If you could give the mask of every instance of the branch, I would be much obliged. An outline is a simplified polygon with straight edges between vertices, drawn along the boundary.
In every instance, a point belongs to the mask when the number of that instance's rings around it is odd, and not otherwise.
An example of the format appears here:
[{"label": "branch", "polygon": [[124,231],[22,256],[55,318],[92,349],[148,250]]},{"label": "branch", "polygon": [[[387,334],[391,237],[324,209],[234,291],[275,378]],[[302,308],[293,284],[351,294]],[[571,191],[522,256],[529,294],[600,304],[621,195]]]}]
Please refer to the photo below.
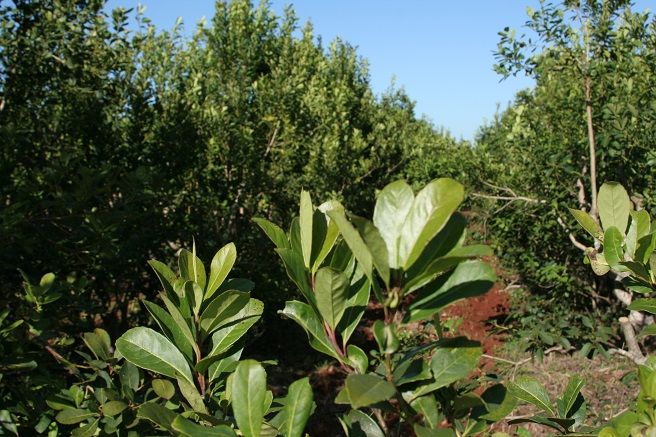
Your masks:
[{"label": "branch", "polygon": [[613,349],[614,353],[626,356],[632,359],[637,364],[644,364],[646,357],[642,352],[638,344],[633,326],[628,317],[620,317],[619,319],[626,343],[628,348],[628,352],[621,349]]},{"label": "branch", "polygon": [[515,201],[523,201],[529,203],[539,203],[543,204],[547,202],[545,200],[535,199],[523,196],[515,196],[517,195],[509,196],[502,196],[490,195],[482,193],[472,193],[471,195],[474,197],[484,198],[494,200]]},{"label": "branch", "polygon": [[573,245],[580,250],[585,251],[589,248],[588,247],[582,243],[578,241],[574,235],[567,226],[564,222],[561,217],[557,217],[557,221],[564,231],[568,233],[568,236]]}]

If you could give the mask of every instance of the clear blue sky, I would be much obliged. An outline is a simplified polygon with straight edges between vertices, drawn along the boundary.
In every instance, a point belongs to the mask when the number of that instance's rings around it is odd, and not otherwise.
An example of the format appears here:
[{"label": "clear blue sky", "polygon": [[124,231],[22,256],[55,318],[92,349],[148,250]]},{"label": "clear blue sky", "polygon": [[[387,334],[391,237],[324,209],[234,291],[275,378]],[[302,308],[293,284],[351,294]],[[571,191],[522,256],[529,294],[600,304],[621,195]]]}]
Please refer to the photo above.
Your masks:
[{"label": "clear blue sky", "polygon": [[[416,104],[417,115],[426,115],[436,126],[445,128],[458,138],[472,139],[481,124],[492,119],[499,104],[503,108],[511,101],[517,90],[532,86],[532,81],[524,77],[510,78],[502,82],[492,70],[494,59],[493,55],[498,39],[497,33],[506,26],[519,29],[526,20],[526,6],[538,6],[538,0],[471,0],[464,2],[429,0],[295,0],[273,0],[271,6],[280,15],[285,5],[292,4],[302,25],[307,19],[313,23],[316,35],[321,35],[325,44],[338,36],[358,48],[358,54],[369,61],[371,82],[374,92],[380,93],[387,89],[394,77],[397,86],[403,87]],[[212,18],[215,0],[109,0],[108,7],[134,7],[139,3],[146,6],[146,14],[159,29],[170,29],[178,17],[182,17],[187,30],[192,31],[200,17]],[[639,10],[649,7],[654,0],[641,0],[636,2]]]}]

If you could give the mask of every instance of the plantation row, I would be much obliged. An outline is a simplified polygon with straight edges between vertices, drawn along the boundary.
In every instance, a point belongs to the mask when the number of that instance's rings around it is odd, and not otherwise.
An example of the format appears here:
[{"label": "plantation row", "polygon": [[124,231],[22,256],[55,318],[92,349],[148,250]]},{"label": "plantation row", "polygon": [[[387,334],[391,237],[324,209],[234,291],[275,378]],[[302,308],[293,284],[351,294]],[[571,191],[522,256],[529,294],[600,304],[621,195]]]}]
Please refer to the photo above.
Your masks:
[{"label": "plantation row", "polygon": [[[0,273],[4,291],[0,297],[0,434],[144,435],[160,432],[182,435],[318,435],[314,424],[329,416],[350,435],[464,435],[486,433],[525,400],[543,411],[529,419],[563,433],[644,433],[653,424],[654,370],[648,355],[653,327],[654,237],[656,142],[656,20],[648,13],[634,12],[628,0],[545,3],[529,13],[525,35],[501,31],[495,68],[501,75],[528,74],[537,80],[534,89],[524,91],[468,144],[415,115],[413,100],[395,87],[377,97],[371,90],[366,63],[347,42],[336,40],[325,46],[308,23],[300,27],[291,7],[277,18],[266,1],[255,7],[249,0],[218,1],[211,23],[201,23],[190,37],[180,24],[170,31],[156,30],[140,11],[106,11],[104,0],[24,0],[0,5],[0,179],[2,187]],[[547,348],[573,349],[588,357],[620,353],[639,365],[640,396],[624,415],[603,427],[587,427],[580,378],[574,377],[555,405],[535,379],[504,380],[480,372],[481,345],[453,335],[441,316],[451,303],[485,293],[496,281],[520,283],[503,324],[511,344],[540,356]],[[305,373],[322,360],[336,363],[340,375],[329,401],[316,400],[316,382],[280,376],[286,367]],[[501,279],[487,263],[498,257]],[[316,207],[307,190],[317,199],[333,199]],[[309,342],[300,341],[301,327]]]}]

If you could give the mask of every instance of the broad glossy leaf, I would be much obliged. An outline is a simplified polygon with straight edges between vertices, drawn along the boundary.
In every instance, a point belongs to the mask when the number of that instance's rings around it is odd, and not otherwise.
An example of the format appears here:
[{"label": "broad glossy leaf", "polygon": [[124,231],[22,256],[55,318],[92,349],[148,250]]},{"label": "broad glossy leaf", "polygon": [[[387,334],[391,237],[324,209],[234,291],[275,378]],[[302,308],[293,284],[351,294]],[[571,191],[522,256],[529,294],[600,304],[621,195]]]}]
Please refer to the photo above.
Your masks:
[{"label": "broad glossy leaf", "polygon": [[190,281],[186,281],[184,286],[185,290],[185,298],[190,308],[194,315],[198,315],[200,311],[201,306],[203,303],[203,290],[196,282]]},{"label": "broad glossy leaf", "polygon": [[[418,424],[413,425],[413,429],[417,437],[457,437],[457,436],[454,430],[450,428],[441,428],[433,429],[422,426]],[[476,436],[476,433],[472,434]]]},{"label": "broad glossy leaf", "polygon": [[103,415],[108,416],[113,416],[119,414],[125,410],[128,406],[126,402],[116,400],[114,401],[109,401],[102,405]]},{"label": "broad glossy leaf", "polygon": [[227,277],[234,265],[237,255],[234,243],[229,243],[217,251],[212,260],[210,266],[210,275],[205,293],[205,300],[209,300],[216,292]]},{"label": "broad glossy leaf", "polygon": [[363,276],[349,287],[352,290],[356,290],[348,300],[346,304],[346,309],[342,318],[337,328],[342,337],[342,344],[347,344],[351,336],[356,329],[360,321],[363,316],[370,297],[370,284],[368,279]]},{"label": "broad glossy leaf", "polygon": [[341,361],[342,359],[331,343],[326,335],[321,322],[318,316],[310,306],[304,303],[296,301],[287,301],[285,307],[280,313],[285,316],[291,318],[305,330],[310,340],[310,345],[316,350],[326,354]]},{"label": "broad glossy leaf", "polygon": [[626,191],[621,184],[614,182],[607,182],[602,185],[599,191],[597,203],[601,222],[604,230],[608,230],[612,225],[620,231],[623,236],[626,231],[631,207],[631,201]]},{"label": "broad glossy leaf", "polygon": [[375,227],[379,230],[380,234],[386,245],[388,257],[388,263],[390,268],[397,269],[402,266],[398,255],[399,241],[401,237],[402,226],[413,204],[414,196],[412,189],[405,181],[400,180],[388,184],[378,195],[374,211],[373,220]]},{"label": "broad glossy leaf", "polygon": [[422,358],[414,360],[403,360],[396,365],[393,372],[395,384],[398,387],[407,384],[415,383],[418,381],[424,381],[432,378],[432,374],[428,363]]},{"label": "broad glossy leaf", "polygon": [[351,410],[347,415],[340,419],[345,431],[349,437],[385,437],[385,435],[376,422],[376,421],[366,414],[358,410]]},{"label": "broad glossy leaf", "polygon": [[85,425],[81,427],[75,429],[71,431],[71,437],[91,437],[96,435],[98,427],[99,419],[97,419],[91,423]]},{"label": "broad glossy leaf", "polygon": [[362,374],[366,373],[368,368],[369,362],[367,355],[363,350],[358,347],[354,345],[348,345],[347,350],[347,355],[350,366],[354,368],[357,372]]},{"label": "broad glossy leaf", "polygon": [[193,253],[185,249],[180,250],[178,262],[180,271],[180,276],[186,281],[194,281],[203,289],[205,289],[206,281],[206,275],[205,268],[202,262],[195,254],[195,243]]},{"label": "broad glossy leaf", "polygon": [[333,330],[341,319],[344,312],[347,298],[346,294],[349,284],[349,280],[343,272],[327,267],[323,267],[317,271],[315,278],[315,292],[317,307],[320,314]]},{"label": "broad glossy leaf", "polygon": [[242,311],[248,304],[250,297],[249,293],[233,290],[229,290],[215,297],[205,309],[201,315],[200,322],[201,333],[203,337],[206,337],[219,327],[225,324],[227,320]]},{"label": "broad glossy leaf", "polygon": [[498,422],[513,411],[517,404],[517,399],[508,392],[507,388],[500,384],[495,384],[487,389],[481,396],[485,404],[485,412],[479,418],[492,422]]},{"label": "broad glossy leaf", "polygon": [[[325,237],[318,253],[315,257],[313,253],[313,263],[312,270],[315,271],[319,268],[326,258],[331,252],[336,243],[339,234],[339,230],[336,224],[326,215],[327,210],[331,210],[339,207],[338,202],[332,201],[328,201],[318,207],[317,211],[320,211],[323,215],[323,220],[325,220],[327,224],[327,228],[325,233]],[[315,237],[313,235],[313,242]]]},{"label": "broad glossy leaf", "polygon": [[635,252],[637,248],[638,240],[649,233],[650,227],[650,217],[647,211],[642,210],[640,211],[630,211],[631,221],[627,233],[626,242],[627,252],[632,259],[635,255]]},{"label": "broad glossy leaf", "polygon": [[208,370],[208,379],[210,383],[214,382],[222,376],[222,374],[229,373],[234,371],[238,363],[242,353],[244,349],[235,347],[233,354],[226,353],[223,358],[211,364]]},{"label": "broad glossy leaf", "polygon": [[[174,320],[172,316],[162,308],[150,301],[144,300],[144,305],[153,318],[157,323],[160,329],[168,339],[174,343],[187,359],[190,363],[194,361],[194,353],[193,348],[189,341],[191,337],[187,337],[178,324]],[[191,336],[191,330],[187,333]],[[184,326],[187,326],[185,322]]]},{"label": "broad glossy leaf", "polygon": [[84,409],[68,408],[64,408],[55,417],[56,421],[60,423],[65,425],[69,425],[76,424],[82,422],[88,418],[96,416],[97,414],[91,411]]},{"label": "broad glossy leaf", "polygon": [[299,220],[301,249],[304,265],[309,270],[311,266],[312,240],[313,220],[314,210],[309,192],[302,190],[300,198]]},{"label": "broad glossy leaf", "polygon": [[249,437],[259,437],[261,428],[265,413],[266,379],[266,373],[261,364],[253,360],[246,360],[239,363],[234,373],[231,383],[231,399],[234,416],[240,431]]},{"label": "broad glossy leaf", "polygon": [[106,331],[97,327],[93,332],[84,333],[83,337],[83,341],[92,352],[98,360],[106,360],[111,357],[112,353],[111,339]]},{"label": "broad glossy leaf", "polygon": [[624,252],[622,248],[624,237],[622,233],[614,226],[611,226],[606,229],[604,236],[604,256],[606,261],[611,268],[617,269],[622,267],[618,264],[624,260]]},{"label": "broad glossy leaf", "polygon": [[586,211],[569,208],[570,213],[572,214],[582,228],[590,234],[594,238],[598,240],[603,241],[604,237],[604,233],[598,223]]},{"label": "broad glossy leaf", "polygon": [[298,380],[292,383],[289,388],[288,393],[284,401],[284,405],[280,413],[282,416],[282,424],[278,429],[283,436],[288,437],[302,437],[304,434],[305,427],[308,420],[313,409],[313,392],[307,377]]},{"label": "broad glossy leaf", "polygon": [[276,249],[276,251],[282,259],[286,269],[287,274],[296,285],[299,290],[311,305],[316,308],[316,302],[314,294],[310,286],[308,273],[305,269],[301,255],[292,249]]},{"label": "broad glossy leaf", "polygon": [[183,378],[177,378],[177,382],[181,393],[195,412],[203,414],[209,414],[209,413],[206,407],[202,396],[199,392],[196,386],[192,383]]},{"label": "broad glossy leaf", "polygon": [[410,405],[419,413],[423,416],[424,425],[426,425],[430,428],[435,428],[438,426],[440,418],[438,405],[436,399],[433,395],[427,395],[414,399]]},{"label": "broad glossy leaf", "polygon": [[179,415],[172,421],[171,426],[174,431],[178,432],[180,436],[185,437],[236,437],[237,435],[232,428],[226,425],[219,425],[207,427],[200,425],[189,420],[180,415]]},{"label": "broad glossy leaf", "polygon": [[656,314],[656,299],[650,298],[642,298],[635,300],[630,304],[628,308],[635,311],[644,311],[652,314]]},{"label": "broad glossy leaf", "polygon": [[278,248],[291,248],[290,244],[286,234],[279,226],[265,219],[256,217],[252,219],[265,233],[274,244]]},{"label": "broad glossy leaf", "polygon": [[562,399],[562,411],[559,412],[562,417],[568,417],[574,412],[570,411],[575,404],[581,390],[585,383],[584,379],[578,375],[573,375],[569,380],[568,384],[563,394]]},{"label": "broad glossy leaf", "polygon": [[351,220],[360,234],[369,250],[372,256],[372,261],[374,266],[378,272],[386,287],[389,287],[390,275],[390,271],[388,261],[387,247],[378,230],[373,224],[372,222],[361,217],[353,216],[352,215]]},{"label": "broad glossy leaf", "polygon": [[620,262],[620,265],[630,272],[634,277],[645,282],[650,282],[650,276],[648,271],[646,267],[641,263],[633,261],[626,261],[624,262]]},{"label": "broad glossy leaf", "polygon": [[656,248],[656,233],[651,233],[639,239],[634,259],[636,261],[645,264],[649,263],[650,258]]},{"label": "broad glossy leaf", "polygon": [[372,374],[349,374],[346,379],[344,388],[348,401],[353,408],[357,409],[390,399],[396,392],[394,386],[388,382]]},{"label": "broad glossy leaf", "polygon": [[148,264],[152,267],[159,279],[165,292],[170,299],[174,300],[180,297],[175,294],[173,287],[173,284],[177,278],[174,272],[165,264],[153,259],[148,261]]},{"label": "broad glossy leaf", "polygon": [[328,216],[333,220],[339,229],[344,240],[353,253],[358,262],[360,267],[370,281],[373,281],[373,257],[368,247],[360,234],[352,224],[347,219],[342,209],[334,209],[327,212]]},{"label": "broad glossy leaf", "polygon": [[154,379],[151,384],[153,389],[158,396],[167,400],[172,398],[175,394],[175,387],[170,381],[163,379]]},{"label": "broad glossy leaf", "polygon": [[543,385],[534,378],[526,376],[520,376],[513,382],[509,382],[507,387],[510,393],[518,399],[534,405],[543,410],[548,412],[552,415],[556,415],[547,392]]},{"label": "broad glossy leaf", "polygon": [[313,213],[312,222],[312,243],[310,261],[310,270],[316,271],[315,265],[320,253],[322,252],[323,246],[327,236],[328,226],[327,218],[324,213],[317,209],[315,209]]},{"label": "broad glossy leaf", "polygon": [[172,431],[172,422],[177,417],[176,413],[168,409],[153,402],[146,402],[140,406],[137,412],[137,417],[149,420],[159,426],[167,430]]},{"label": "broad glossy leaf", "polygon": [[534,423],[547,426],[559,431],[561,433],[569,435],[571,434],[562,432],[567,429],[576,422],[574,419],[570,419],[554,417],[532,416],[533,417],[522,418],[510,420],[508,423],[512,425],[520,424],[525,423]]},{"label": "broad glossy leaf", "polygon": [[496,279],[496,275],[492,267],[480,261],[475,260],[461,263],[450,273],[442,276],[417,292],[417,298],[409,307],[409,321],[415,321],[430,317],[444,307],[464,298],[478,296],[484,294],[493,286]]},{"label": "broad glossy leaf", "polygon": [[639,293],[643,294],[647,294],[653,292],[654,290],[650,284],[639,279],[634,278],[630,277],[625,277],[627,278],[622,279],[622,284],[629,290]]},{"label": "broad glossy leaf", "polygon": [[457,338],[443,343],[436,349],[431,360],[430,365],[436,385],[443,387],[466,377],[477,365],[482,354],[482,349],[479,343]]},{"label": "broad glossy leaf", "polygon": [[149,328],[143,327],[137,327],[129,330],[118,339],[116,343],[117,348],[126,360],[139,367],[173,378],[182,377],[193,385],[193,379],[190,368],[181,352],[164,336]]},{"label": "broad glossy leaf", "polygon": [[[163,301],[170,315],[181,333],[190,347],[194,349],[196,344],[195,325],[194,323],[190,323],[189,319],[191,315],[190,313],[186,318],[180,311],[164,294],[160,294],[160,297]],[[188,307],[186,304],[186,299],[180,299],[180,307],[188,311]],[[181,344],[178,348],[182,350],[187,347]]]},{"label": "broad glossy leaf", "polygon": [[594,273],[599,276],[603,276],[610,271],[610,267],[606,261],[603,253],[597,253],[594,251],[589,251],[587,254],[591,266]]},{"label": "broad glossy leaf", "polygon": [[431,240],[435,237],[458,207],[464,198],[464,187],[453,179],[443,178],[434,180],[425,186],[415,197],[411,208],[403,224],[401,232],[402,237],[399,241],[399,260],[406,272],[420,256]]},{"label": "broad glossy leaf", "polygon": [[638,334],[639,337],[650,336],[656,335],[656,324],[651,324],[653,325],[644,326],[646,327],[642,328]]}]

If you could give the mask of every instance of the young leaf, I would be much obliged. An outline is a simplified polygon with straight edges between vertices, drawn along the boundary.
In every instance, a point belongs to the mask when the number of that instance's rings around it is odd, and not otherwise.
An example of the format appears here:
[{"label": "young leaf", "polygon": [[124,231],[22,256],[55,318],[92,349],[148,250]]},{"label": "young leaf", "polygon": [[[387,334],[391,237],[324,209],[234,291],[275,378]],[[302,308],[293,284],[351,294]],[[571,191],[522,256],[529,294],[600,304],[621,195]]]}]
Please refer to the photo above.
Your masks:
[{"label": "young leaf", "polygon": [[[160,329],[168,339],[174,343],[180,350],[190,363],[194,361],[194,353],[192,344],[189,341],[190,337],[192,340],[191,331],[188,332],[189,337],[184,333],[179,325],[175,321],[171,315],[159,306],[149,301],[143,300],[144,305],[150,314],[157,323]],[[188,331],[188,327],[185,321],[184,326]]]},{"label": "young leaf", "polygon": [[[188,323],[186,319],[181,312],[164,294],[160,294],[160,297],[164,302],[168,312],[186,341],[193,350],[196,344],[195,333],[195,323]],[[181,299],[180,303],[180,307],[189,310],[185,299]],[[183,346],[182,342],[181,344],[176,343],[176,345],[180,350],[184,350],[188,346]],[[193,327],[194,331],[191,331]]]},{"label": "young leaf", "polygon": [[171,423],[171,427],[174,431],[178,432],[181,437],[236,437],[237,435],[232,428],[226,425],[219,425],[208,427],[203,426],[193,422],[191,420],[187,419],[180,415],[178,415]]},{"label": "young leaf", "polygon": [[316,308],[316,301],[309,282],[308,274],[304,267],[302,256],[292,249],[276,249],[276,251],[284,263],[287,274],[296,285],[299,290],[311,305]]},{"label": "young leaf", "polygon": [[334,330],[344,313],[346,300],[346,293],[349,283],[348,279],[343,272],[327,267],[318,270],[315,279],[315,292],[317,307],[321,315],[331,328]]},{"label": "young leaf", "polygon": [[91,411],[84,409],[78,409],[68,407],[70,408],[65,408],[58,413],[55,418],[59,423],[66,425],[70,425],[80,423],[88,418],[96,416],[97,414]]},{"label": "young leaf", "polygon": [[236,422],[241,432],[248,436],[259,437],[262,424],[265,412],[264,405],[266,393],[266,373],[261,364],[253,360],[246,360],[239,363],[235,371],[231,384],[231,397],[233,410]]},{"label": "young leaf", "polygon": [[153,389],[158,396],[165,399],[170,399],[174,396],[175,392],[175,388],[173,384],[169,381],[164,379],[154,379],[151,384]]},{"label": "young leaf", "polygon": [[217,251],[212,260],[210,266],[210,276],[205,293],[205,300],[209,300],[220,287],[233,267],[236,260],[237,253],[234,243],[229,243]]},{"label": "young leaf", "polygon": [[355,225],[368,248],[372,256],[372,261],[374,266],[378,272],[386,287],[389,287],[390,275],[390,271],[388,261],[387,247],[378,230],[371,221],[357,216],[351,216],[352,223]]},{"label": "young leaf", "polygon": [[571,410],[575,403],[585,382],[579,375],[573,375],[570,379],[562,397],[562,406],[561,417],[569,417]]},{"label": "young leaf", "polygon": [[347,415],[339,419],[346,435],[354,437],[385,437],[385,435],[376,422],[376,421],[366,414],[358,410],[351,410]]},{"label": "young leaf", "polygon": [[350,367],[351,365],[358,373],[365,374],[369,365],[369,361],[367,355],[363,350],[358,347],[354,345],[348,345],[347,350],[347,354]]},{"label": "young leaf", "polygon": [[147,262],[155,272],[159,279],[165,292],[169,298],[173,300],[178,298],[173,289],[173,284],[176,280],[176,276],[174,272],[165,264],[153,259]]},{"label": "young leaf", "polygon": [[203,414],[209,414],[204,402],[203,398],[194,384],[190,382],[183,378],[178,377],[177,380],[180,391],[189,404],[195,412]]},{"label": "young leaf", "polygon": [[542,384],[532,377],[524,376],[519,376],[513,383],[512,381],[508,383],[508,389],[510,393],[518,399],[532,404],[554,416],[555,412],[552,405],[547,392]]},{"label": "young leaf", "polygon": [[149,420],[159,426],[167,430],[172,431],[172,423],[178,415],[174,412],[153,402],[147,402],[142,404],[137,411],[137,417]]},{"label": "young leaf", "polygon": [[629,305],[628,309],[636,311],[643,311],[647,312],[651,314],[656,314],[656,299],[650,298],[643,298],[641,299],[636,299]]},{"label": "young leaf", "polygon": [[604,230],[608,230],[612,226],[616,227],[622,235],[626,232],[631,205],[630,199],[626,191],[622,185],[616,182],[607,182],[602,185],[598,194],[598,207],[600,219]]},{"label": "young leaf", "polygon": [[378,230],[386,245],[387,250],[389,267],[393,269],[397,269],[402,266],[398,255],[399,241],[401,237],[402,226],[413,204],[414,196],[412,189],[405,181],[400,180],[389,184],[379,193],[376,203],[373,216],[373,223]]},{"label": "young leaf", "polygon": [[126,360],[139,367],[173,378],[181,377],[193,385],[193,379],[190,368],[181,352],[164,336],[149,328],[143,327],[137,327],[129,330],[116,341],[116,347]]},{"label": "young leaf", "polygon": [[328,216],[336,223],[344,240],[353,253],[358,262],[360,267],[369,280],[373,282],[373,257],[368,247],[360,234],[355,228],[347,219],[342,209],[334,209],[327,212]]}]

